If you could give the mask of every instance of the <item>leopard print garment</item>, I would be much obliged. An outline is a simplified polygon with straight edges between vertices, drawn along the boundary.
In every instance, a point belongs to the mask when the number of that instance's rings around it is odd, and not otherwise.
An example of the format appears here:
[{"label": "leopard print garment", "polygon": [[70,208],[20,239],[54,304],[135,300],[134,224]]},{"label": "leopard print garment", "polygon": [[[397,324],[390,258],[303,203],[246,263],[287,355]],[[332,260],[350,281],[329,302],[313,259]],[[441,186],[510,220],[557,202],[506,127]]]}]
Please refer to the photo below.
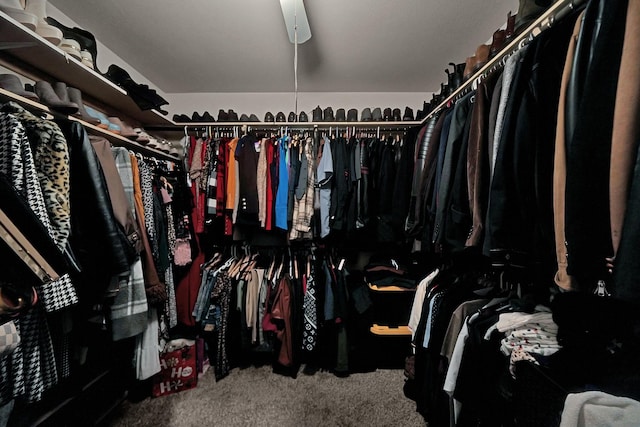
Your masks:
[{"label": "leopard print garment", "polygon": [[70,199],[70,179],[68,146],[64,136],[57,124],[50,120],[42,120],[18,106],[12,105],[13,109],[12,114],[21,121],[26,131],[27,137],[34,150],[33,155],[38,176],[48,214],[52,237],[57,246],[62,250],[65,246],[69,236],[71,224]]}]

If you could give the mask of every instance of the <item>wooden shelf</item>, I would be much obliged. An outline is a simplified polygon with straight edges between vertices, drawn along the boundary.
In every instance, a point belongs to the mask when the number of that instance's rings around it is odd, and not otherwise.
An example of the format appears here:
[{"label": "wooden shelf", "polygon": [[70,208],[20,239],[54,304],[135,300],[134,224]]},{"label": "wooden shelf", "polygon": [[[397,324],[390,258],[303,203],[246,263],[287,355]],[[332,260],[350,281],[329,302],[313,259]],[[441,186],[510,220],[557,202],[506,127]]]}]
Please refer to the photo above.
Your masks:
[{"label": "wooden shelf", "polygon": [[396,286],[379,286],[369,283],[368,285],[371,290],[378,292],[415,292],[416,288],[407,288]]},{"label": "wooden shelf", "polygon": [[395,327],[385,326],[374,324],[370,328],[371,333],[375,335],[386,336],[410,336],[411,332],[408,326],[401,326]]},{"label": "wooden shelf", "polygon": [[146,146],[86,122],[74,116],[67,116],[53,111],[47,106],[31,100],[1,88],[0,89],[0,101],[4,102],[11,101],[15,102],[19,104],[30,111],[38,111],[44,113],[47,119],[51,119],[58,117],[74,121],[81,123],[90,134],[104,137],[114,145],[119,146],[149,155],[163,159],[177,161],[177,158],[158,150]]},{"label": "wooden shelf", "polygon": [[144,111],[140,109],[127,92],[97,72],[85,66],[79,61],[26,27],[0,11],[0,33],[3,37],[0,41],[0,58],[4,59],[3,64],[21,75],[22,68],[20,62],[31,67],[37,72],[43,73],[58,81],[64,82],[68,85],[80,89],[82,93],[101,102],[110,107],[115,111],[137,121],[143,125],[173,125],[173,122],[154,110]]}]

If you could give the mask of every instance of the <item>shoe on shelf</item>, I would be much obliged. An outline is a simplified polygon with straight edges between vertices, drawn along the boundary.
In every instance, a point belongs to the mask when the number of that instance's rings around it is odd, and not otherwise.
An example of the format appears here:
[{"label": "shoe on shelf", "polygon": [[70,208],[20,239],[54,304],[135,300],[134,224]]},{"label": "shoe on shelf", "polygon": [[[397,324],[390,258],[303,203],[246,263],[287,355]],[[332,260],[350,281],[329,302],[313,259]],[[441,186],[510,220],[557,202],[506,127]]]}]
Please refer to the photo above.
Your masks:
[{"label": "shoe on shelf", "polygon": [[404,120],[402,121],[413,121],[414,119],[413,111],[410,107],[406,106],[405,111],[402,119]]},{"label": "shoe on shelf", "polygon": [[82,95],[80,90],[76,88],[71,87],[67,87],[68,100],[78,105],[78,113],[75,114],[84,121],[94,125],[98,125],[101,121],[99,119],[88,114],[82,100]]},{"label": "shoe on shelf", "polygon": [[295,113],[294,112],[290,112],[287,119],[288,122],[297,122],[297,117]]},{"label": "shoe on shelf", "polygon": [[143,145],[145,145],[149,144],[152,138],[141,128],[134,128],[134,132],[136,132],[138,136],[135,140],[135,141]]},{"label": "shoe on shelf", "polygon": [[308,118],[307,114],[303,111],[299,113],[299,119],[298,117],[299,122],[308,122]]},{"label": "shoe on shelf", "polygon": [[313,122],[319,122],[323,121],[323,111],[319,105],[312,111],[312,118]]},{"label": "shoe on shelf", "polygon": [[173,121],[177,123],[187,123],[191,122],[191,118],[185,114],[174,114],[173,117]]},{"label": "shoe on shelf", "polygon": [[350,109],[349,109],[347,113],[347,121],[351,122],[355,122],[358,121],[358,110],[354,108]]},{"label": "shoe on shelf", "polygon": [[58,47],[68,54],[80,61],[82,61],[81,47],[78,41],[74,39],[70,38],[63,38],[60,43]]},{"label": "shoe on shelf", "polygon": [[[53,109],[63,114],[71,115],[77,113],[79,108],[78,105],[72,102],[62,100],[49,82],[45,81],[39,81],[35,83],[35,92],[39,97],[41,102]],[[64,93],[64,97],[68,99],[68,96],[65,83],[57,82],[62,84],[56,86],[61,93]]]},{"label": "shoe on shelf", "polygon": [[213,116],[207,111],[205,111],[202,116],[203,121],[206,122],[215,122],[215,120]]},{"label": "shoe on shelf", "polygon": [[39,98],[36,94],[27,90],[23,88],[22,83],[17,75],[11,74],[0,74],[0,88],[4,89],[22,97],[38,102]]},{"label": "shoe on shelf", "polygon": [[254,114],[250,114],[249,119],[250,122],[260,122],[260,121],[256,115]]},{"label": "shoe on shelf", "polygon": [[63,37],[62,31],[58,28],[49,24],[46,20],[46,8],[47,0],[27,0],[26,3],[25,11],[34,15],[37,17],[37,25],[35,30],[37,34],[44,38],[56,46],[58,45]]},{"label": "shoe on shelf", "polygon": [[391,121],[392,117],[392,109],[388,107],[384,109],[383,114],[383,121]]},{"label": "shoe on shelf", "polygon": [[218,113],[218,122],[228,122],[229,120],[229,116],[227,112],[225,110],[221,109],[220,109]]},{"label": "shoe on shelf", "polygon": [[393,116],[393,121],[402,121],[401,112],[402,111],[398,108],[394,108],[392,112]]},{"label": "shoe on shelf", "polygon": [[0,0],[0,10],[30,30],[35,31],[37,27],[38,23],[38,17],[32,13],[26,11],[23,5],[21,0]]},{"label": "shoe on shelf", "polygon": [[335,121],[334,114],[332,107],[327,107],[326,109],[325,107],[323,114],[323,118],[325,122],[333,122]]},{"label": "shoe on shelf", "polygon": [[267,122],[273,122],[276,120],[271,112],[267,112],[265,115],[264,121]]},{"label": "shoe on shelf", "polygon": [[204,120],[202,116],[200,116],[200,114],[196,112],[193,112],[192,114],[191,121],[194,122],[204,122]]},{"label": "shoe on shelf", "polygon": [[232,122],[238,122],[238,116],[236,112],[232,109],[229,109],[228,112],[228,120]]},{"label": "shoe on shelf", "polygon": [[95,125],[103,129],[108,129],[110,123],[107,116],[103,113],[87,105],[85,106],[85,110],[88,116],[93,118],[99,122]]},{"label": "shoe on shelf", "polygon": [[243,115],[242,113],[239,119],[240,122],[248,122],[250,121],[248,116],[247,115],[243,113]]},{"label": "shoe on shelf", "polygon": [[286,122],[286,118],[283,112],[278,112],[275,118],[275,121],[278,122]]},{"label": "shoe on shelf", "polygon": [[127,138],[132,139],[136,139],[138,135],[133,129],[133,128],[119,118],[120,117],[112,116],[108,117],[108,121],[112,124],[118,126],[120,130],[120,135]]},{"label": "shoe on shelf", "polygon": [[176,147],[172,145],[170,149],[168,154],[174,157],[179,158],[180,156],[180,150]]},{"label": "shoe on shelf", "polygon": [[372,120],[372,116],[371,109],[368,107],[367,107],[363,109],[361,113],[361,118],[360,120],[364,122],[365,121],[370,121]]},{"label": "shoe on shelf", "polygon": [[382,111],[380,107],[376,107],[372,112],[372,121],[382,121]]},{"label": "shoe on shelf", "polygon": [[335,115],[335,121],[339,121],[341,122],[346,121],[346,115],[345,110],[344,108],[340,108],[336,110]]},{"label": "shoe on shelf", "polygon": [[[64,41],[61,42],[60,48],[71,54],[79,60],[86,66],[99,72],[97,65],[97,45],[96,40],[93,34],[87,31],[77,27],[70,28],[65,26],[53,18],[47,16],[46,22],[50,25],[55,27],[62,31]],[[76,46],[75,44],[71,44],[69,40],[75,40],[78,48],[77,55],[66,49],[73,50]],[[40,1],[44,2],[44,0],[27,0],[27,6],[30,1]],[[63,46],[66,44],[66,48]]]},{"label": "shoe on shelf", "polygon": [[146,147],[156,150],[160,151],[160,145],[156,139],[152,137],[146,145]]}]

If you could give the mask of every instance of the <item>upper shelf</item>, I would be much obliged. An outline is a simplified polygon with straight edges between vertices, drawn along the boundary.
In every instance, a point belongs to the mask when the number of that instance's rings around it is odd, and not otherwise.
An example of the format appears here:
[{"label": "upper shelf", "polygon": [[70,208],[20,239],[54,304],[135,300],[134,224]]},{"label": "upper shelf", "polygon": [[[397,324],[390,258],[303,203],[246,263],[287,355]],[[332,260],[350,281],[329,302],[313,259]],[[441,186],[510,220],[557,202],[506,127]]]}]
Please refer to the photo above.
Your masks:
[{"label": "upper shelf", "polygon": [[42,113],[49,119],[56,117],[60,117],[81,123],[90,134],[104,137],[114,145],[123,147],[134,150],[161,159],[174,161],[179,160],[174,157],[164,152],[141,144],[86,122],[74,116],[67,116],[56,112],[44,105],[0,88],[0,102],[11,101],[18,103],[30,111],[38,111]]},{"label": "upper shelf", "polygon": [[119,87],[97,72],[85,66],[79,61],[26,27],[0,11],[0,57],[5,59],[6,65],[20,74],[21,66],[10,59],[14,58],[42,73],[46,74],[57,80],[62,81],[81,90],[83,94],[88,96],[139,122],[143,125],[174,125],[171,121],[155,110],[145,111],[141,110],[125,90]]}]

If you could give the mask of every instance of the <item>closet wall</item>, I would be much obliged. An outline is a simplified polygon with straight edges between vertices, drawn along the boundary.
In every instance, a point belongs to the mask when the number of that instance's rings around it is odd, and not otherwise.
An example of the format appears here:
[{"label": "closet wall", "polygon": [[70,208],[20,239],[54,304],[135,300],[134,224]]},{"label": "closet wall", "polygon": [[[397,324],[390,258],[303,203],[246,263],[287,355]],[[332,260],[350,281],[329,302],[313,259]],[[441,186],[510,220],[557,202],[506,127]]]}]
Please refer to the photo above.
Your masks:
[{"label": "closet wall", "polygon": [[[262,120],[266,112],[270,111],[275,115],[279,110],[287,114],[295,108],[294,92],[264,93],[235,92],[223,93],[165,93],[152,81],[139,72],[97,39],[98,48],[97,67],[102,72],[106,72],[110,64],[117,64],[127,71],[136,82],[147,84],[154,89],[170,103],[166,108],[169,118],[174,114],[190,114],[195,111],[201,112],[208,111],[217,118],[218,109],[233,109],[239,113],[255,114]],[[317,106],[349,109],[354,107],[360,111],[365,107],[402,108],[408,106],[415,111],[421,108],[423,101],[431,98],[431,92],[304,92],[298,94],[298,111],[304,111],[310,115],[311,110]],[[67,26],[85,28],[71,19],[52,4],[47,3],[47,14]],[[283,64],[283,67],[289,67],[293,64]],[[443,80],[447,79],[443,71]],[[171,135],[166,135],[169,140]]]}]

